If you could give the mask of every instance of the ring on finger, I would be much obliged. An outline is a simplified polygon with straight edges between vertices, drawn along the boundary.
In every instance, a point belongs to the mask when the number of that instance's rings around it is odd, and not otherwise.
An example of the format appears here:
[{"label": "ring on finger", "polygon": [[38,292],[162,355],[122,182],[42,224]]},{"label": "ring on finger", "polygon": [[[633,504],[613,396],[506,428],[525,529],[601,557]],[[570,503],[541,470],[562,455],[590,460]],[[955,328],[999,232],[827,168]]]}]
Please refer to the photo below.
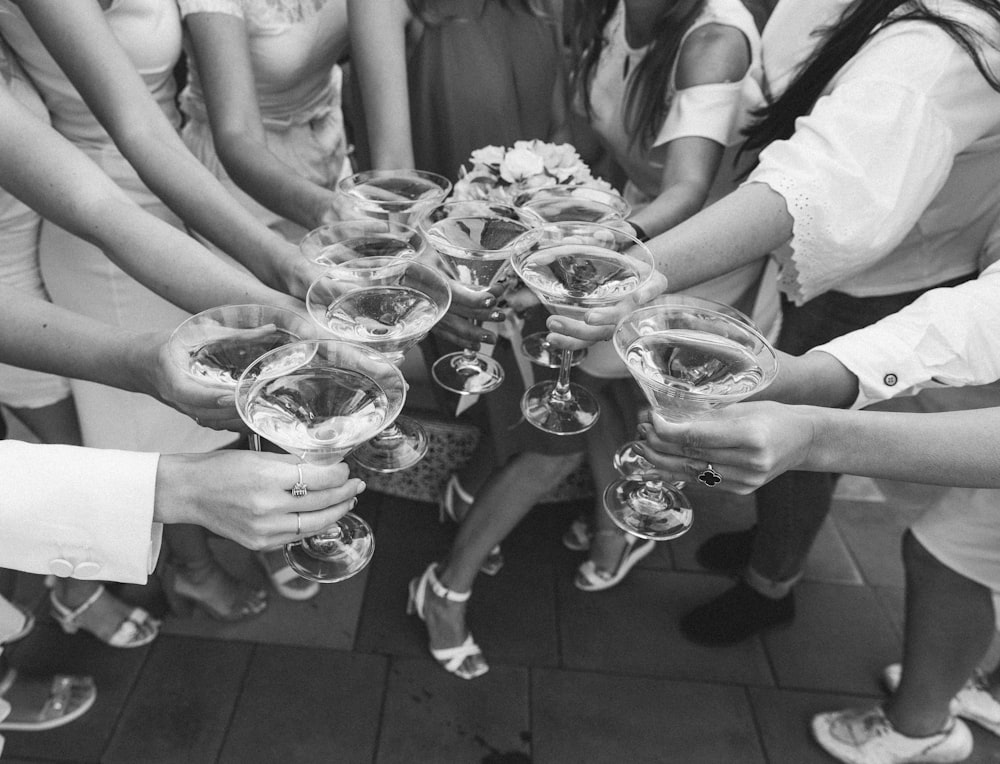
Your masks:
[{"label": "ring on finger", "polygon": [[701,472],[697,475],[697,479],[708,487],[714,487],[721,483],[723,479],[720,473],[714,469],[709,462],[706,469]]},{"label": "ring on finger", "polygon": [[290,490],[293,497],[300,498],[306,496],[308,492],[308,489],[303,477],[301,463],[296,464],[298,479],[294,484]]}]

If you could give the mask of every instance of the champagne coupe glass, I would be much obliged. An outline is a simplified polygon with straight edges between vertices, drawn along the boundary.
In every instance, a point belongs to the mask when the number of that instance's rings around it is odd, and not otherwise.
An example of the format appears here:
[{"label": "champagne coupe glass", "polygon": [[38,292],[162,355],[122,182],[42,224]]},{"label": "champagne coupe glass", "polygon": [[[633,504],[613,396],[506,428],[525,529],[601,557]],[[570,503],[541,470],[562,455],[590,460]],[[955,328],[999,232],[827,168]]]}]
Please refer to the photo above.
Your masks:
[{"label": "champagne coupe glass", "polygon": [[589,222],[602,223],[613,226],[626,220],[631,211],[631,206],[618,192],[584,185],[558,185],[538,188],[521,194],[515,198],[515,205],[530,210],[548,222]]},{"label": "champagne coupe glass", "polygon": [[[621,228],[626,233],[633,233],[626,219],[631,210],[629,203],[616,191],[581,185],[557,185],[538,188],[521,194],[514,199],[517,206],[536,215],[546,222],[593,222]],[[527,334],[522,340],[522,350],[534,364],[547,368],[559,368],[560,356],[547,340],[547,330]],[[582,348],[574,351],[572,366],[576,366],[587,356],[587,350]]]},{"label": "champagne coupe glass", "polygon": [[[743,399],[771,384],[777,372],[777,355],[769,342],[745,315],[713,301],[682,295],[664,296],[624,317],[617,325],[611,342],[656,413],[669,421],[680,422],[695,420],[711,411]],[[609,485],[604,494],[605,509],[618,526],[629,533],[646,539],[669,540],[684,534],[692,526],[692,507],[681,489],[684,484],[671,484],[658,475],[630,442],[621,448],[614,462],[623,476]]]},{"label": "champagne coupe glass", "polygon": [[447,178],[431,172],[409,169],[393,170],[371,170],[357,173],[340,181],[337,187],[339,192],[344,195],[361,217],[368,217],[402,223],[406,223],[417,218],[428,208],[442,201],[451,192],[452,184]]},{"label": "champagne coupe glass", "polygon": [[[365,345],[383,354],[398,367],[402,364],[406,352],[422,339],[445,314],[451,303],[451,293],[446,278],[435,268],[417,261],[390,257],[364,257],[335,265],[311,284],[306,296],[307,307],[312,318],[322,329],[337,338]],[[351,459],[368,470],[379,473],[391,473],[411,467],[423,458],[429,447],[429,435],[416,419],[401,415],[371,441],[352,452]]]},{"label": "champagne coupe glass", "polygon": [[[486,291],[506,277],[511,257],[534,243],[538,220],[508,205],[492,205],[489,209],[469,215],[451,209],[434,211],[420,222],[430,245],[437,253],[449,274],[460,283],[476,291]],[[503,369],[496,359],[466,348],[460,351],[444,355],[432,365],[432,376],[441,387],[461,395],[486,393],[496,389],[504,379]]]},{"label": "champagne coupe glass", "polygon": [[375,256],[409,258],[418,257],[425,249],[426,244],[422,235],[415,229],[402,223],[369,218],[343,221],[318,227],[307,233],[300,242],[299,247],[303,255],[312,262],[326,266],[362,257]]},{"label": "champagne coupe glass", "polygon": [[[236,407],[243,421],[259,435],[309,464],[332,465],[340,462],[346,454],[394,422],[405,401],[406,384],[398,368],[382,354],[361,345],[330,339],[300,341],[271,350],[253,362],[241,375],[236,388]],[[355,514],[349,512],[324,532],[287,544],[283,551],[288,564],[302,577],[322,583],[337,582],[353,576],[368,564],[375,548],[371,527]]]},{"label": "champagne coupe glass", "polygon": [[[595,223],[564,222],[544,225],[541,229],[541,237],[530,247],[512,257],[513,268],[524,282],[550,310],[564,316],[579,319],[590,309],[612,305],[628,297],[649,279],[654,269],[653,258],[648,249],[634,237],[617,228]],[[561,355],[558,380],[536,383],[524,393],[521,406],[527,421],[545,432],[562,435],[578,434],[592,427],[599,415],[599,403],[590,392],[569,380],[574,354],[564,350]]]},{"label": "champagne coupe glass", "polygon": [[[315,336],[316,332],[308,320],[290,310],[272,306],[253,304],[221,305],[186,318],[173,332],[168,341],[168,352],[176,364],[201,384],[218,389],[221,397],[231,397],[241,374],[251,362],[268,351],[286,344]],[[260,450],[259,438],[252,433],[252,444],[255,450]]]}]

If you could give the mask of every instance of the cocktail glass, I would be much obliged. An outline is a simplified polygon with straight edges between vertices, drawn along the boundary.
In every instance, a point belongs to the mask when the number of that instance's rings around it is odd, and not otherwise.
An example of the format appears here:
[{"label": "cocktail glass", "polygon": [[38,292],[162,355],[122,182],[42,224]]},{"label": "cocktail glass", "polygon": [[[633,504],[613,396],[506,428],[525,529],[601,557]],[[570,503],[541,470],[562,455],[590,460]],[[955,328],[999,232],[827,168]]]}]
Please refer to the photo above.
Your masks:
[{"label": "cocktail glass", "polygon": [[452,184],[447,178],[431,172],[409,169],[394,170],[370,170],[358,173],[340,181],[336,189],[345,196],[360,217],[368,217],[405,224],[417,218],[430,207],[440,202],[451,192]]},{"label": "cocktail glass", "polygon": [[[441,210],[439,215],[427,216],[420,224],[430,246],[436,251],[448,275],[465,286],[477,291],[486,291],[506,277],[511,257],[533,244],[538,221],[512,207],[501,205],[502,210],[483,211],[479,214],[465,215],[460,212],[452,215],[450,210]],[[446,389],[461,395],[486,393],[496,389],[504,379],[503,369],[497,360],[466,347],[461,351],[444,355],[432,365],[432,375],[437,383]]]},{"label": "cocktail glass", "polygon": [[[611,342],[656,413],[669,421],[680,422],[695,420],[713,410],[737,402],[765,388],[777,374],[777,358],[773,347],[745,315],[718,303],[684,295],[664,296],[624,317],[616,327]],[[606,510],[619,528],[646,539],[665,540],[676,538],[689,530],[694,519],[690,503],[682,490],[683,485],[664,480],[642,456],[632,441],[619,449],[615,463],[623,477],[607,486],[603,497]],[[705,480],[712,479],[706,470]]]},{"label": "cocktail glass", "polygon": [[[311,284],[306,296],[307,307],[312,318],[321,329],[339,339],[363,344],[383,354],[398,367],[402,364],[406,352],[419,342],[446,313],[451,303],[451,295],[447,280],[437,269],[417,261],[390,257],[365,257],[335,265]],[[416,419],[401,415],[370,441],[352,452],[351,459],[366,469],[379,473],[391,473],[412,467],[426,454],[429,443],[428,433]]]},{"label": "cocktail glass", "polygon": [[375,256],[409,258],[417,257],[424,252],[426,245],[424,238],[417,230],[405,224],[371,218],[364,218],[325,225],[312,230],[304,236],[299,245],[300,250],[307,259],[320,265],[331,265],[363,257]]},{"label": "cocktail glass", "polygon": [[530,210],[548,222],[589,222],[602,223],[613,226],[626,220],[631,210],[629,203],[617,192],[584,185],[558,185],[538,188],[519,195],[515,200],[515,205]]},{"label": "cocktail glass", "polygon": [[[519,277],[552,312],[580,320],[588,310],[614,304],[626,298],[645,283],[653,273],[654,265],[652,255],[646,247],[634,237],[617,228],[594,223],[565,222],[544,225],[540,230],[541,234],[532,246],[514,255],[511,262]],[[537,383],[528,389],[522,398],[522,410],[527,421],[542,430],[553,434],[568,435],[584,432],[596,422],[600,412],[598,401],[585,387],[569,382],[574,353],[563,350],[557,380]]]},{"label": "cocktail glass", "polygon": [[[404,405],[406,385],[398,368],[382,354],[364,346],[337,340],[321,339],[292,343],[266,353],[251,364],[240,377],[236,389],[237,410],[248,427],[272,443],[306,462],[330,466],[341,461],[345,455],[392,423]],[[324,532],[287,544],[283,551],[288,564],[302,577],[322,583],[337,582],[353,576],[368,564],[375,548],[371,527],[355,514],[349,512]]]}]

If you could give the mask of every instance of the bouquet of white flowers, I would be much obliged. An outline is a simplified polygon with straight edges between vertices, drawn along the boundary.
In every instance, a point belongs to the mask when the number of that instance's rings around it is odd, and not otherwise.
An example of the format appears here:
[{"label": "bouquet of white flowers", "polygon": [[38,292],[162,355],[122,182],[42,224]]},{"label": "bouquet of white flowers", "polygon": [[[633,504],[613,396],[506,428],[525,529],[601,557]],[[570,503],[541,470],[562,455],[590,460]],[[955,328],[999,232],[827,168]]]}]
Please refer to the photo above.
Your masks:
[{"label": "bouquet of white flowers", "polygon": [[514,204],[521,194],[547,186],[587,186],[612,191],[611,185],[594,176],[571,144],[554,144],[536,140],[515,142],[513,147],[487,146],[472,152],[469,166],[462,166],[458,180],[454,186],[452,198],[458,200],[481,199]]}]

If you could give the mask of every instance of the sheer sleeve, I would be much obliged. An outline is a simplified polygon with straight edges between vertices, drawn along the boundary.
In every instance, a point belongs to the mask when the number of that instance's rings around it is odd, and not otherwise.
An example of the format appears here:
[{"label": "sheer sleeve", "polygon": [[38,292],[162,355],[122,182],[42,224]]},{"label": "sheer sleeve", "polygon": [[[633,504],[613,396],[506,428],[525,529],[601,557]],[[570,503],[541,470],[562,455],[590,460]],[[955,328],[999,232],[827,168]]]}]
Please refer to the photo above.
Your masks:
[{"label": "sheer sleeve", "polygon": [[245,18],[244,9],[242,0],[177,0],[182,17],[194,13],[220,13]]},{"label": "sheer sleeve", "polygon": [[809,352],[826,352],[834,356],[859,378],[859,397],[852,407],[860,408],[881,400],[918,393],[921,389],[936,387],[955,387],[986,384],[1000,379],[1000,334],[996,330],[1000,323],[1000,263],[981,273],[979,278],[954,287],[931,290],[903,310],[871,326],[836,339]]},{"label": "sheer sleeve", "polygon": [[997,125],[1000,97],[975,67],[971,58],[944,32],[927,23],[906,22],[882,32],[838,76],[830,93],[820,98],[810,114],[798,120],[792,138],[774,143],[762,152],[759,164],[746,182],[763,182],[784,197],[794,222],[790,257],[784,257],[783,283],[795,301],[804,302],[873,265],[888,254],[904,239],[947,180],[957,154]]}]

